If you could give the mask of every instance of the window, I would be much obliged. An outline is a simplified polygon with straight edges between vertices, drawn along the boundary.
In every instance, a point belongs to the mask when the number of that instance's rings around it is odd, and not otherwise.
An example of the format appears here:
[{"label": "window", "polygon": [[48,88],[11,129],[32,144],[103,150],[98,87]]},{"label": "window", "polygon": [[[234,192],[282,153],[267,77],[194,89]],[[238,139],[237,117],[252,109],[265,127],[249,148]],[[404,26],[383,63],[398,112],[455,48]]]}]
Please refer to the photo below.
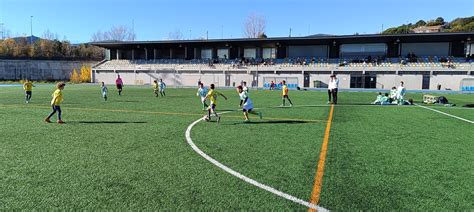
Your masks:
[{"label": "window", "polygon": [[375,43],[371,44],[344,44],[340,46],[340,49],[342,57],[357,57],[376,56],[380,56],[385,55],[387,51],[387,47],[385,43]]},{"label": "window", "polygon": [[228,60],[229,56],[229,49],[225,48],[226,49],[218,49],[217,51],[217,55],[219,59],[225,59],[227,58]]},{"label": "window", "polygon": [[202,49],[201,52],[201,58],[204,59],[212,59],[212,49]]},{"label": "window", "polygon": [[275,59],[276,57],[276,48],[263,48],[263,53],[262,58],[265,59]]},{"label": "window", "polygon": [[256,58],[256,49],[254,48],[245,48],[244,51],[244,58]]}]

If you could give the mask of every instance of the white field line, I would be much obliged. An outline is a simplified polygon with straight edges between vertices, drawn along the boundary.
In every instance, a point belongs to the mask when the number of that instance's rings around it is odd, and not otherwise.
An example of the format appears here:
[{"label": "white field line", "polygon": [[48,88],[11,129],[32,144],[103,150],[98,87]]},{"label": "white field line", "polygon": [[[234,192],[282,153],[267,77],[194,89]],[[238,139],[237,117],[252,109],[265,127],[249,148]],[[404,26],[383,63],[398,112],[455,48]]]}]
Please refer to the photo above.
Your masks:
[{"label": "white field line", "polygon": [[[324,208],[314,204],[308,202],[288,194],[254,180],[226,166],[208,155],[196,146],[192,140],[191,135],[191,131],[194,126],[205,118],[204,117],[197,120],[188,126],[187,131],[186,129],[185,135],[187,142],[195,152],[216,166],[228,173],[252,185],[286,199],[310,208],[318,210],[319,212],[328,211],[328,210]],[[227,113],[226,111],[222,113]]]},{"label": "white field line", "polygon": [[426,109],[439,113],[444,115],[449,116],[453,118],[455,118],[469,123],[474,124],[474,121],[473,121],[466,119],[453,115],[437,110],[429,107],[424,106],[417,104],[415,104],[416,106]]}]

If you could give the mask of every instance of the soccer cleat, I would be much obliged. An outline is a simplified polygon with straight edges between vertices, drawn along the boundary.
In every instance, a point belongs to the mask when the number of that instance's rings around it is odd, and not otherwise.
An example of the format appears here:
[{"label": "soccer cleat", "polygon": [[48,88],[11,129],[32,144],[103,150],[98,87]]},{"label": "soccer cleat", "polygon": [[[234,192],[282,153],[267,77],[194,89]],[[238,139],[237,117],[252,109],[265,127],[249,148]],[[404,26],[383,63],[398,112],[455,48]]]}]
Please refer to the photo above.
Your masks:
[{"label": "soccer cleat", "polygon": [[328,101],[327,104],[331,104],[331,101]]},{"label": "soccer cleat", "polygon": [[280,107],[284,107],[286,106],[282,104],[281,106],[280,104]]},{"label": "soccer cleat", "polygon": [[60,124],[64,124],[65,122],[61,120],[58,120],[57,123]]},{"label": "soccer cleat", "polygon": [[48,123],[51,123],[50,119],[46,118],[44,121]]},{"label": "soccer cleat", "polygon": [[250,121],[249,119],[245,119],[244,122],[245,123],[251,122]]},{"label": "soccer cleat", "polygon": [[293,107],[293,104],[290,104],[290,107]]}]

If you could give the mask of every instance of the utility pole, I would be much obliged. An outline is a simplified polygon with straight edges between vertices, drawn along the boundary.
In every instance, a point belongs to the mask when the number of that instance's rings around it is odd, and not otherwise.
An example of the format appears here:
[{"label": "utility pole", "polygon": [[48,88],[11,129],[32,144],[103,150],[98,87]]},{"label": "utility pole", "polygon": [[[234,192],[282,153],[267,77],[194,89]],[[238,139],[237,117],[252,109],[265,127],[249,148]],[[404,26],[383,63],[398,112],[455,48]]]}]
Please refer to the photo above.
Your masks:
[{"label": "utility pole", "polygon": [[206,31],[206,40],[208,40],[208,31]]},{"label": "utility pole", "polygon": [[292,31],[291,27],[289,30],[289,37],[291,37]]}]

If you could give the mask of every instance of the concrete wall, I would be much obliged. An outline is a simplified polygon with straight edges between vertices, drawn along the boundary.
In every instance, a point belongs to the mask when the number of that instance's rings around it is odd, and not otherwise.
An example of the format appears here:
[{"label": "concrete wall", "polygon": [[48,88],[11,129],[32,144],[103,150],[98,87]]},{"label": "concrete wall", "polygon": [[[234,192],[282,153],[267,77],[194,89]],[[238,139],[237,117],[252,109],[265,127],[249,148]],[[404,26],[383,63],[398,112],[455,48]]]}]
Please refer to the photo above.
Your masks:
[{"label": "concrete wall", "polygon": [[54,81],[63,80],[68,80],[71,72],[75,68],[79,71],[82,65],[89,65],[94,64],[97,62],[75,61],[63,61],[41,60],[0,60],[0,80],[19,80],[27,78],[33,80],[43,81],[50,80],[56,80]]},{"label": "concrete wall", "polygon": [[437,89],[437,85],[440,84],[442,90],[449,89],[447,88],[454,90],[459,90],[461,81],[464,79],[471,78],[469,79],[474,79],[474,76],[472,75],[435,75],[430,77],[430,89],[435,90]]},{"label": "concrete wall", "polygon": [[[207,85],[214,84],[221,87],[226,85],[225,82],[226,75],[221,72],[215,73],[188,73],[162,72],[119,72],[125,84],[132,85],[136,85],[151,84],[153,80],[163,79],[168,86],[196,86],[199,80]],[[377,74],[377,89],[385,89],[389,89],[393,86],[398,86],[400,81],[404,81],[405,87],[409,90],[422,90],[422,83],[423,75],[406,74],[402,75],[388,74]],[[430,77],[430,89],[436,90],[438,83],[442,85],[442,90],[449,88],[453,90],[458,90],[462,79],[469,78],[474,78],[474,75],[434,75]],[[304,84],[304,75],[300,72],[293,74],[275,74],[271,73],[259,74],[258,79],[259,82],[258,87],[263,87],[264,83],[268,83],[272,80],[278,83],[282,80],[289,79],[294,83],[298,83],[301,88]],[[250,87],[254,78],[254,74],[240,73],[227,73],[230,78],[230,86],[238,85],[242,81],[246,81]],[[95,82],[98,83],[103,81],[107,84],[114,84],[117,74],[111,71],[100,71],[95,74]],[[320,81],[327,84],[331,74],[310,74],[310,88],[314,88],[314,81]],[[337,74],[340,81],[340,88],[348,89],[350,86],[351,74]]]},{"label": "concrete wall", "polygon": [[379,74],[381,75],[377,75],[377,87],[378,89],[382,89],[382,85],[384,85],[384,89],[389,89],[394,86],[397,87],[400,83],[400,81],[404,81],[404,85],[406,89],[411,90],[421,90],[422,88],[422,75],[385,75]]},{"label": "concrete wall", "polygon": [[[128,72],[120,72],[120,75],[124,83],[128,85],[142,85],[151,84],[155,80],[163,79],[167,86],[197,86],[197,83],[200,79],[205,85],[214,84],[217,86],[225,86],[225,75],[221,73],[222,74],[187,74],[189,73],[178,74],[166,72],[161,73],[157,72],[157,73],[152,72],[148,73],[144,72],[140,73]],[[95,73],[94,82],[98,83],[100,82],[104,82],[107,84],[114,84],[118,74],[111,72],[104,72],[103,71]]]}]

